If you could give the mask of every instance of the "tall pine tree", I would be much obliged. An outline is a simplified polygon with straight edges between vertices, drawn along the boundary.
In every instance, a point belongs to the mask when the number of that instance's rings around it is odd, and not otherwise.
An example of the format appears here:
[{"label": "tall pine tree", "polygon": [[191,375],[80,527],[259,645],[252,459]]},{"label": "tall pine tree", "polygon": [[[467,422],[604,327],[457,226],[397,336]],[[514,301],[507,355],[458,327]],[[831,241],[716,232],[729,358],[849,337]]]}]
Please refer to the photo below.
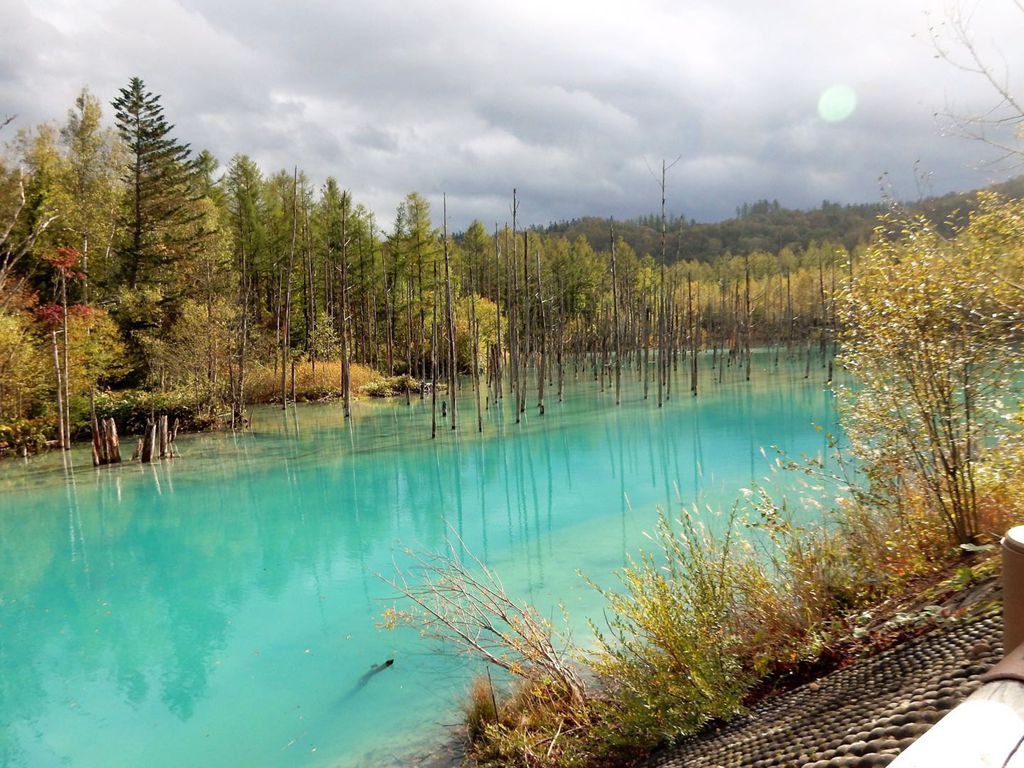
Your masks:
[{"label": "tall pine tree", "polygon": [[194,188],[195,165],[188,144],[181,144],[170,135],[174,127],[165,120],[159,96],[149,93],[140,78],[134,76],[113,102],[117,129],[127,148],[128,158],[124,176],[127,192],[124,220],[124,236],[119,249],[122,282],[134,290],[141,285],[164,283],[170,276],[170,269],[197,237],[195,225],[199,217],[194,204],[198,196]]}]

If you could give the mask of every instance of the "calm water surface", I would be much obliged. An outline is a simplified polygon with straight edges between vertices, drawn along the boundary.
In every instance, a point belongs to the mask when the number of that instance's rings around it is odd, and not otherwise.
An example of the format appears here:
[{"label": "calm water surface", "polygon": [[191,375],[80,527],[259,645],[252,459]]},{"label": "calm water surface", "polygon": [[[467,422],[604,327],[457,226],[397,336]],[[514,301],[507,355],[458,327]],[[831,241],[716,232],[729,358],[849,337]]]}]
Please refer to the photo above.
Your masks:
[{"label": "calm water surface", "polygon": [[[410,631],[383,631],[374,626],[394,595],[376,574],[391,574],[405,547],[438,551],[451,529],[500,574],[508,590],[548,611],[564,601],[584,642],[586,615],[600,616],[602,599],[576,576],[578,568],[605,585],[652,528],[658,506],[672,510],[695,503],[726,510],[742,487],[769,474],[762,450],[776,444],[792,453],[821,454],[826,438],[813,426],[833,424],[832,399],[817,368],[806,382],[801,368],[775,367],[762,355],[752,383],[731,372],[722,384],[704,381],[700,399],[691,398],[680,375],[677,396],[660,409],[629,376],[621,407],[588,376],[570,384],[563,404],[549,398],[547,414],[514,425],[509,402],[486,413],[483,437],[476,434],[472,393],[462,396],[458,436],[444,424],[436,441],[429,440],[429,402],[360,402],[346,424],[337,405],[258,410],[251,433],[179,437],[180,459],[149,466],[127,464],[94,471],[83,451],[0,465],[0,766],[42,768],[49,766],[388,766],[445,736],[475,668],[469,661],[440,654]],[[390,658],[395,665],[359,683],[370,666]]]}]

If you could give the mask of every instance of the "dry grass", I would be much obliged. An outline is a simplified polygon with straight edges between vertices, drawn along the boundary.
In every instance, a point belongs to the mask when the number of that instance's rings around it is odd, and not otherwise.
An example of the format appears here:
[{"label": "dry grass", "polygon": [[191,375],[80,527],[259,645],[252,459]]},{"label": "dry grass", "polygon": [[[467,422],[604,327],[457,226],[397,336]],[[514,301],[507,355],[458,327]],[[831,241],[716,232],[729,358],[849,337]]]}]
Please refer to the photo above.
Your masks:
[{"label": "dry grass", "polygon": [[595,697],[573,705],[548,681],[541,679],[516,681],[511,691],[496,696],[488,678],[478,677],[470,691],[471,699],[465,708],[467,732],[470,739],[469,755],[474,765],[501,768],[512,765],[533,768],[585,768],[623,764],[617,760],[609,762],[599,723]]},{"label": "dry grass", "polygon": [[[303,360],[295,364],[295,392],[297,401],[317,401],[342,397],[341,382],[341,364],[336,361],[318,361],[315,367],[308,361]],[[265,403],[280,401],[280,371],[273,366],[252,366],[247,375],[246,386],[246,398],[248,402]],[[379,374],[364,365],[354,363],[350,365],[351,389],[352,395],[357,395],[361,388],[379,378]],[[291,390],[291,370],[288,374],[289,398]]]},{"label": "dry grass", "polygon": [[487,726],[498,721],[498,711],[497,696],[490,675],[478,675],[472,682],[464,708],[464,719],[467,729],[467,735],[471,741],[478,741],[484,736]]}]

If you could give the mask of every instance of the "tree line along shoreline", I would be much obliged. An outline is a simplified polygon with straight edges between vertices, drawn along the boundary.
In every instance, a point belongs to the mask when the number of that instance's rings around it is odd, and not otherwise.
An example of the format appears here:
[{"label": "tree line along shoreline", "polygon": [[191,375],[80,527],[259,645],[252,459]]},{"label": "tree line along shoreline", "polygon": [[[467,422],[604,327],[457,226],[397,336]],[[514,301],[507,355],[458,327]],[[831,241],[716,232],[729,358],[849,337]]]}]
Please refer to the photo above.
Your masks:
[{"label": "tree line along shoreline", "polygon": [[[251,158],[238,153],[225,165],[177,140],[158,97],[133,77],[112,102],[114,127],[107,126],[99,99],[84,89],[63,121],[21,129],[10,143],[0,175],[0,447],[22,453],[88,436],[95,418],[126,418],[131,431],[145,414],[169,413],[188,429],[244,425],[247,404],[338,396],[348,410],[356,389],[388,393],[395,376],[410,376],[397,392],[408,397],[427,382],[454,385],[458,374],[472,379],[485,404],[507,390],[522,413],[531,388],[541,411],[545,396],[557,396],[568,358],[601,360],[601,373],[639,361],[648,396],[671,397],[668,367],[689,366],[692,393],[701,349],[748,358],[753,345],[814,345],[823,353],[835,340],[834,301],[865,243],[849,247],[841,241],[863,231],[876,209],[823,203],[822,212],[833,220],[845,210],[857,223],[836,227],[836,240],[802,242],[792,223],[813,215],[786,216],[776,202],[745,205],[713,246],[706,226],[665,214],[663,173],[661,214],[630,222],[580,220],[541,228],[520,226],[516,192],[510,201],[510,221],[489,225],[476,221],[454,237],[423,196],[412,192],[400,203],[388,231],[332,177],[316,188],[299,169],[266,174]],[[742,233],[781,217],[776,251],[754,247],[766,238]],[[682,259],[682,242],[705,242],[702,258]],[[743,253],[720,252],[722,241],[748,245]],[[630,241],[649,249],[639,254]]]}]

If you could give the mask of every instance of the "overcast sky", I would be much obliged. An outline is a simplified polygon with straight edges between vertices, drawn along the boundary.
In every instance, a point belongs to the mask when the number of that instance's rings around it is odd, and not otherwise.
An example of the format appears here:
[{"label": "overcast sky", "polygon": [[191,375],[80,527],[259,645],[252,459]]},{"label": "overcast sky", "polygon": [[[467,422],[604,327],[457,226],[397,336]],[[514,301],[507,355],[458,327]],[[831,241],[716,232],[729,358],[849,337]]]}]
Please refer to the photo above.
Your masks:
[{"label": "overcast sky", "polygon": [[[1012,168],[991,166],[995,150],[952,134],[939,112],[980,113],[998,100],[990,85],[937,58],[927,28],[946,19],[952,3],[941,0],[589,0],[519,0],[515,3],[459,0],[0,0],[0,117],[16,114],[18,128],[63,118],[81,87],[87,86],[107,105],[134,74],[159,96],[178,139],[214,153],[225,164],[235,152],[252,155],[266,172],[299,165],[317,184],[332,174],[387,225],[404,194],[416,190],[433,202],[437,221],[444,191],[454,229],[478,217],[489,225],[508,220],[512,187],[518,187],[524,221],[542,223],[585,215],[627,217],[658,210],[660,194],[654,177],[663,159],[679,161],[668,175],[668,211],[704,221],[730,217],[742,202],[773,198],[788,207],[880,200],[879,176],[884,173],[900,199],[971,189],[1012,175]],[[997,72],[1024,77],[1020,46],[1024,15],[1012,0],[967,0],[973,39]]]}]

